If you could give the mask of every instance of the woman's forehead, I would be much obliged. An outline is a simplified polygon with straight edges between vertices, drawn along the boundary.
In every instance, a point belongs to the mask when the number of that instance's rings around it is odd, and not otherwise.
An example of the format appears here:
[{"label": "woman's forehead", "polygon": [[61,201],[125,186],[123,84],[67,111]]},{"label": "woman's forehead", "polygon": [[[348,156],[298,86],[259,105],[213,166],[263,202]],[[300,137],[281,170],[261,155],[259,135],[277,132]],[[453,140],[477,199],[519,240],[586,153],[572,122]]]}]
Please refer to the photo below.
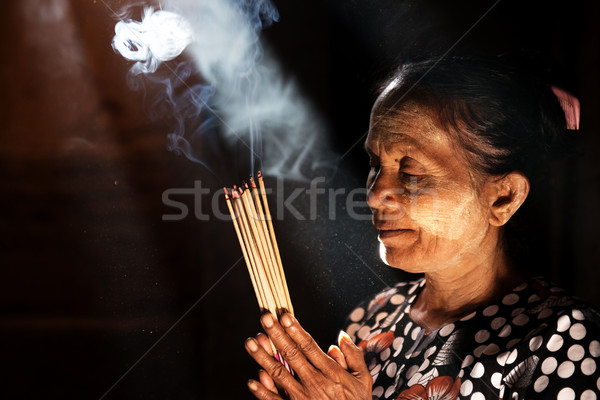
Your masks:
[{"label": "woman's forehead", "polygon": [[449,135],[441,129],[429,112],[421,107],[410,106],[408,107],[395,108],[391,109],[382,107],[376,108],[375,107],[371,116],[370,127],[366,145],[369,146],[375,145],[382,146],[392,145],[398,143],[406,143],[419,148],[434,144],[449,143]]}]

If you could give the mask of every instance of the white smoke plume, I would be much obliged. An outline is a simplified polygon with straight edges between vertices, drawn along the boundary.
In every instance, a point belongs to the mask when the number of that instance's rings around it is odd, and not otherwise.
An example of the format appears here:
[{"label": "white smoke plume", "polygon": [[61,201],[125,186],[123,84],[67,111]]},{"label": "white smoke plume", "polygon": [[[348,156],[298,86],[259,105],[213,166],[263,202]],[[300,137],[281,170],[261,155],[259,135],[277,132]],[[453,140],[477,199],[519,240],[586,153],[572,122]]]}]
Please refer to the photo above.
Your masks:
[{"label": "white smoke plume", "polygon": [[[293,82],[285,81],[281,70],[275,60],[264,52],[259,39],[260,30],[279,18],[276,8],[268,0],[167,0],[162,2],[158,11],[152,7],[145,8],[141,21],[126,19],[117,23],[112,47],[127,59],[136,62],[131,69],[131,75],[145,74],[151,81],[164,85],[164,96],[160,102],[171,106],[173,115],[178,119],[178,126],[169,136],[169,147],[184,154],[194,161],[203,162],[193,147],[195,138],[210,126],[218,122],[221,130],[232,142],[240,141],[246,145],[253,169],[255,159],[259,160],[264,173],[302,180],[317,173],[326,174],[333,170],[332,156],[327,149],[324,126]],[[182,60],[167,78],[155,74],[161,63],[175,58],[185,50],[193,65]],[[191,86],[184,82],[192,73],[199,73],[204,83]],[[211,114],[212,120],[203,116]]]}]

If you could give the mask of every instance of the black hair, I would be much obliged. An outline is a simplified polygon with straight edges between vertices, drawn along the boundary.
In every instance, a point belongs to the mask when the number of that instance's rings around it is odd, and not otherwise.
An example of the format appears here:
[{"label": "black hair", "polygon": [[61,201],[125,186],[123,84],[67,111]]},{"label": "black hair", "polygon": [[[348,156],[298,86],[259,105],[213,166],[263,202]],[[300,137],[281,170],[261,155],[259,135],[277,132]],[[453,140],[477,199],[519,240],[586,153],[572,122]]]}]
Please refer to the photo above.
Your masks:
[{"label": "black hair", "polygon": [[530,196],[520,210],[509,222],[503,231],[503,236],[508,255],[514,262],[518,259],[531,261],[532,255],[525,255],[531,250],[526,239],[532,236],[532,231],[542,228],[538,224],[549,216],[540,215],[539,201],[543,201],[548,185],[548,173],[551,169],[551,164],[569,154],[569,135],[563,110],[548,81],[538,74],[526,63],[518,59],[506,56],[489,58],[475,57],[458,57],[436,58],[402,65],[380,89],[387,91],[377,104],[378,113],[395,111],[410,103],[426,109],[429,113],[451,137],[454,144],[460,148],[477,176],[484,177],[494,175],[500,176],[514,171],[521,171],[531,182]]}]

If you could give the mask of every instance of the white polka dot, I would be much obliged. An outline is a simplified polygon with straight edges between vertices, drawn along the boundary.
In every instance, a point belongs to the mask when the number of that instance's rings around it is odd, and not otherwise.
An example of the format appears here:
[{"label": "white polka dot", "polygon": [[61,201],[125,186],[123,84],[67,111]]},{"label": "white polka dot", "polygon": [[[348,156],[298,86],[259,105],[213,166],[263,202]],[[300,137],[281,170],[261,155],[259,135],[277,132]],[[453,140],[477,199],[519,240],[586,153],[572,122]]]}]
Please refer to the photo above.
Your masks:
[{"label": "white polka dot", "polygon": [[376,315],[375,320],[377,323],[389,315],[387,312],[381,312]]},{"label": "white polka dot", "polygon": [[526,314],[522,313],[522,314],[517,315],[512,321],[514,325],[521,326],[525,325],[529,320],[529,318]]},{"label": "white polka dot", "polygon": [[417,365],[413,365],[407,370],[406,374],[406,378],[408,379],[412,378],[417,371],[419,366]]},{"label": "white polka dot", "polygon": [[364,326],[358,331],[357,336],[360,339],[364,339],[371,331],[371,327],[369,326]]},{"label": "white polka dot", "polygon": [[528,299],[528,303],[532,303],[536,301],[539,301],[540,299],[540,297],[536,294],[531,295]]},{"label": "white polka dot", "polygon": [[480,345],[473,351],[473,355],[477,358],[480,358],[483,352],[487,346],[488,345]]},{"label": "white polka dot", "polygon": [[354,336],[361,325],[357,323],[352,323],[354,324],[349,325],[346,331],[347,334],[352,337],[353,336]]},{"label": "white polka dot", "polygon": [[498,355],[496,359],[499,365],[501,366],[505,366],[507,360],[510,353],[510,352],[507,351]]},{"label": "white polka dot", "polygon": [[483,354],[488,355],[493,355],[499,352],[500,349],[499,346],[494,343],[491,343],[484,349]]},{"label": "white polka dot", "polygon": [[553,314],[553,310],[550,308],[543,308],[545,309],[541,310],[537,316],[538,319],[543,319],[547,318]]},{"label": "white polka dot", "polygon": [[580,399],[583,400],[596,400],[597,398],[595,392],[589,389],[587,390],[585,390],[581,395]]},{"label": "white polka dot", "polygon": [[365,312],[364,308],[360,307],[356,309],[350,314],[350,320],[354,322],[358,321],[363,318],[364,314],[365,316]]},{"label": "white polka dot", "polygon": [[544,390],[547,386],[549,382],[549,378],[545,375],[543,375],[538,378],[534,383],[534,390],[538,393]]},{"label": "white polka dot", "polygon": [[557,370],[557,373],[559,377],[564,378],[568,378],[572,376],[574,371],[575,371],[575,365],[570,361],[563,361],[559,366]]},{"label": "white polka dot", "polygon": [[390,397],[395,391],[395,387],[396,386],[392,385],[385,391],[385,393],[384,397]]},{"label": "white polka dot", "polygon": [[553,357],[548,357],[543,361],[541,366],[541,370],[544,374],[548,375],[552,373],[556,370],[558,364],[556,359]]},{"label": "white polka dot", "polygon": [[419,368],[418,371],[422,371],[429,367],[430,363],[431,362],[427,359],[426,358]]},{"label": "white polka dot", "polygon": [[585,353],[585,349],[580,345],[577,344],[573,345],[568,349],[567,354],[568,358],[572,361],[578,361],[582,359],[584,357]]},{"label": "white polka dot", "polygon": [[589,351],[592,356],[596,358],[600,356],[600,342],[596,340],[594,340],[590,343],[589,347]]},{"label": "white polka dot", "polygon": [[420,326],[418,326],[414,328],[411,334],[411,336],[412,340],[416,340],[418,336],[422,329]]},{"label": "white polka dot", "polygon": [[547,349],[553,352],[557,351],[561,348],[563,344],[563,337],[557,334],[553,334],[546,345]]},{"label": "white polka dot", "polygon": [[485,367],[479,362],[477,362],[473,367],[472,372],[471,370],[470,376],[474,378],[480,378],[484,375],[485,371]]},{"label": "white polka dot", "polygon": [[512,351],[511,352],[506,360],[506,364],[512,364],[516,359],[518,355],[518,353],[516,349],[515,349]]},{"label": "white polka dot", "polygon": [[412,285],[407,292],[410,295],[414,293],[415,291],[419,286],[417,285]]},{"label": "white polka dot", "polygon": [[471,399],[474,400],[486,400],[484,395],[483,394],[479,392],[476,392],[472,394]]},{"label": "white polka dot", "polygon": [[572,311],[572,315],[574,319],[579,320],[583,320],[585,319],[584,314],[579,310],[575,309],[573,310]]},{"label": "white polka dot", "polygon": [[393,342],[392,345],[395,350],[401,349],[403,345],[404,339],[404,337],[403,337],[399,336],[401,337],[396,337]]},{"label": "white polka dot", "polygon": [[459,372],[458,377],[462,379],[464,375],[464,370],[461,369]]},{"label": "white polka dot", "polygon": [[508,337],[510,334],[512,330],[512,329],[511,325],[505,325],[498,334],[499,337]]},{"label": "white polka dot", "polygon": [[496,314],[499,309],[499,306],[495,305],[491,305],[487,307],[482,312],[484,316],[488,316],[488,317]]},{"label": "white polka dot", "polygon": [[543,338],[540,336],[534,336],[529,342],[529,349],[533,352],[538,350],[541,346],[543,342]]},{"label": "white polka dot", "polygon": [[390,357],[391,353],[391,349],[389,348],[387,348],[380,353],[380,359],[383,361],[385,361]]},{"label": "white polka dot", "polygon": [[488,340],[490,336],[490,335],[489,331],[485,330],[481,330],[477,332],[475,336],[475,341],[478,343],[482,343]]},{"label": "white polka dot", "polygon": [[412,386],[418,383],[421,378],[422,378],[422,374],[418,372],[407,382],[408,387],[409,386]]},{"label": "white polka dot", "polygon": [[521,340],[520,338],[516,338],[511,340],[507,343],[506,347],[509,349],[513,347],[517,344],[521,342]]},{"label": "white polka dot", "polygon": [[571,322],[569,316],[565,315],[563,315],[558,319],[557,324],[557,331],[559,332],[563,332],[569,329]]},{"label": "white polka dot", "polygon": [[404,336],[407,336],[408,334],[408,333],[413,325],[413,324],[410,320],[406,325],[404,329]]},{"label": "white polka dot", "polygon": [[502,374],[498,372],[497,372],[492,375],[491,380],[492,385],[497,389],[499,389],[501,385],[502,381]]},{"label": "white polka dot", "polygon": [[405,296],[400,294],[394,294],[390,299],[390,303],[394,305],[398,305],[403,303],[405,299]]},{"label": "white polka dot", "polygon": [[460,319],[462,321],[467,321],[471,319],[476,315],[476,311],[473,312],[467,315]]},{"label": "white polka dot", "polygon": [[573,389],[567,387],[565,388],[564,388],[558,393],[557,400],[574,400],[575,398],[575,393]]},{"label": "white polka dot", "polygon": [[470,355],[467,355],[463,361],[461,365],[461,369],[463,369],[467,367],[472,364],[473,360],[474,362],[474,357]]},{"label": "white polka dot", "polygon": [[525,282],[513,289],[513,291],[521,291],[525,289],[526,287],[527,289],[528,284],[529,283]]},{"label": "white polka dot", "polygon": [[386,371],[386,375],[391,378],[395,377],[397,370],[397,364],[393,362],[392,362],[387,366]]},{"label": "white polka dot", "polygon": [[379,386],[374,389],[373,390],[372,395],[375,397],[381,397],[384,393],[384,388],[381,386]]},{"label": "white polka dot", "polygon": [[381,371],[382,365],[383,364],[378,364],[370,371],[371,375],[375,375],[379,373]]},{"label": "white polka dot", "polygon": [[439,330],[439,334],[444,337],[449,335],[454,330],[455,326],[453,323],[449,323],[451,324],[446,325]]},{"label": "white polka dot", "polygon": [[506,320],[506,319],[502,317],[498,317],[491,321],[491,328],[495,330],[499,329],[501,327],[505,324]]},{"label": "white polka dot", "polygon": [[596,386],[600,391],[600,377],[599,377],[596,382]]},{"label": "white polka dot", "polygon": [[586,330],[584,325],[580,323],[576,323],[569,329],[569,333],[571,337],[575,340],[579,340],[583,339],[586,335]]},{"label": "white polka dot", "polygon": [[515,317],[515,316],[520,314],[524,312],[526,309],[523,307],[520,307],[513,309],[511,313],[511,317]]},{"label": "white polka dot", "polygon": [[587,358],[582,361],[581,366],[581,370],[583,374],[588,376],[593,374],[596,370],[596,362],[591,358]]},{"label": "white polka dot", "polygon": [[433,354],[437,349],[437,347],[436,346],[432,346],[425,351],[424,356],[426,358],[427,358]]},{"label": "white polka dot", "polygon": [[519,298],[519,296],[518,295],[514,293],[509,293],[511,294],[507,294],[502,300],[502,303],[506,305],[512,305],[518,302]]},{"label": "white polka dot", "polygon": [[461,395],[465,396],[469,396],[472,392],[473,388],[473,385],[471,381],[470,380],[467,380],[463,381],[460,387],[460,391]]}]

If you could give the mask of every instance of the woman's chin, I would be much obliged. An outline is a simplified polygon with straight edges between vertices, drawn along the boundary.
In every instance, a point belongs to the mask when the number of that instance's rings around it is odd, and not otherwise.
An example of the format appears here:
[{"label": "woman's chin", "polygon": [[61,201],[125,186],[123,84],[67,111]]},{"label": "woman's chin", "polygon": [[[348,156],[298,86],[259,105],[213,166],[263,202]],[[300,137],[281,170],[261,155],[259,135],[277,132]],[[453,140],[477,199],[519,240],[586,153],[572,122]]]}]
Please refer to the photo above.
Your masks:
[{"label": "woman's chin", "polygon": [[390,267],[399,269],[409,273],[420,273],[424,272],[417,262],[411,249],[400,249],[392,247],[387,247],[382,243],[380,241],[379,251],[380,257],[383,262]]}]

